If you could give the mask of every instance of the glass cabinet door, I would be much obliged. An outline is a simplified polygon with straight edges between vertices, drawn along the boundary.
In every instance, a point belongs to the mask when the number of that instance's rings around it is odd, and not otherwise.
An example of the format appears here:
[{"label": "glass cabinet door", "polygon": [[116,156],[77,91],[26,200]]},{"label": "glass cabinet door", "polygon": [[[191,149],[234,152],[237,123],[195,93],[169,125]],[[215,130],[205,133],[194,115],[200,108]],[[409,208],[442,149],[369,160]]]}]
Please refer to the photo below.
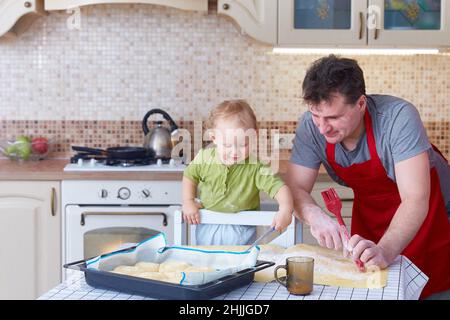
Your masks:
[{"label": "glass cabinet door", "polygon": [[278,45],[322,45],[326,46],[333,45],[367,45],[367,40],[366,23],[367,1],[363,0],[283,0],[278,2],[279,10],[279,30]]},{"label": "glass cabinet door", "polygon": [[384,16],[384,30],[437,30],[441,29],[441,0],[390,0],[385,1]]},{"label": "glass cabinet door", "polygon": [[294,0],[294,29],[351,29],[351,0]]},{"label": "glass cabinet door", "polygon": [[384,45],[409,46],[414,45],[422,47],[433,46],[446,46],[450,45],[450,1],[446,0],[370,0],[369,3],[368,13],[369,19],[374,18],[376,28],[371,29],[369,24],[369,31],[368,41],[369,45]]}]

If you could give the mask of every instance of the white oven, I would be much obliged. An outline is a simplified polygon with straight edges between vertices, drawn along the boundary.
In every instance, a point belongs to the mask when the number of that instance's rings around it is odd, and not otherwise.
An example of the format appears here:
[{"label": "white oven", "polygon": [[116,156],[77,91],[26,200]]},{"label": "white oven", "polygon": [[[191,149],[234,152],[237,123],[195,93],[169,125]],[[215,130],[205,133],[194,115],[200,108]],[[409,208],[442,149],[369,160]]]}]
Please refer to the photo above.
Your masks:
[{"label": "white oven", "polygon": [[[185,232],[180,212],[181,196],[181,181],[137,181],[79,180],[64,180],[62,184],[62,202],[63,208],[62,231],[62,250],[63,264],[90,258],[97,255],[135,244],[159,232],[164,232],[169,245],[185,243]],[[65,280],[68,275],[68,271],[63,269],[62,275]]]}]

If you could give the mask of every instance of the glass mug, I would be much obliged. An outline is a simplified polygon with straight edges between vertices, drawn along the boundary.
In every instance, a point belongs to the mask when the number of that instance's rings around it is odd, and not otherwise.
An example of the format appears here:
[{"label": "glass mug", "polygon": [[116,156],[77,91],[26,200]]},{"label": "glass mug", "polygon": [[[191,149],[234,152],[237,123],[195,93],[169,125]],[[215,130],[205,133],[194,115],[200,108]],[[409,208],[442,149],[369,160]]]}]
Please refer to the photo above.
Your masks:
[{"label": "glass mug", "polygon": [[[313,289],[314,260],[314,259],[310,257],[295,256],[297,257],[290,257],[286,259],[286,265],[281,265],[277,266],[274,270],[274,276],[277,281],[278,282],[287,288],[290,293],[296,295],[306,295],[311,293]],[[280,268],[286,270],[286,276],[284,280],[278,278],[277,272]]]}]

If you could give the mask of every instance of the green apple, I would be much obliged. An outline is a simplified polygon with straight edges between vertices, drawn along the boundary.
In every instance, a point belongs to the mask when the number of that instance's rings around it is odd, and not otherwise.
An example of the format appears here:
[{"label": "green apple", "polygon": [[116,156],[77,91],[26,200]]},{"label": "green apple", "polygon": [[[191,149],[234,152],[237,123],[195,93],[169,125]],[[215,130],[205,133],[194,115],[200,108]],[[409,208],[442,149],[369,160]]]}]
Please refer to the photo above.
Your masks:
[{"label": "green apple", "polygon": [[16,140],[18,142],[24,142],[29,143],[31,142],[31,138],[27,136],[23,135],[19,136]]},{"label": "green apple", "polygon": [[16,148],[16,153],[20,158],[24,160],[28,160],[30,156],[32,151],[30,143],[22,140],[22,141],[17,140],[15,144]]},{"label": "green apple", "polygon": [[11,156],[16,154],[17,152],[16,146],[17,145],[13,144],[8,146],[5,148],[5,153],[7,156]]}]

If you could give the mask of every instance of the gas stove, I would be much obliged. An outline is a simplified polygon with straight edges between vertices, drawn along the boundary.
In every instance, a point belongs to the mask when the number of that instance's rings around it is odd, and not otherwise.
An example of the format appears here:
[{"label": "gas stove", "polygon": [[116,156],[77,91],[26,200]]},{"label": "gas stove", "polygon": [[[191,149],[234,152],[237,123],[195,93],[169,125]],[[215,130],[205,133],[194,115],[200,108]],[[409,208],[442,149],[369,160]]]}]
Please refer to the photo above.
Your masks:
[{"label": "gas stove", "polygon": [[77,159],[75,163],[70,163],[65,166],[64,171],[88,171],[97,172],[95,171],[103,172],[112,171],[116,172],[120,171],[131,172],[129,171],[138,172],[183,172],[186,166],[181,160],[171,159],[166,159],[164,160],[160,159],[149,161],[116,161],[113,163],[107,160],[99,158],[97,159],[91,158],[89,159]]}]

